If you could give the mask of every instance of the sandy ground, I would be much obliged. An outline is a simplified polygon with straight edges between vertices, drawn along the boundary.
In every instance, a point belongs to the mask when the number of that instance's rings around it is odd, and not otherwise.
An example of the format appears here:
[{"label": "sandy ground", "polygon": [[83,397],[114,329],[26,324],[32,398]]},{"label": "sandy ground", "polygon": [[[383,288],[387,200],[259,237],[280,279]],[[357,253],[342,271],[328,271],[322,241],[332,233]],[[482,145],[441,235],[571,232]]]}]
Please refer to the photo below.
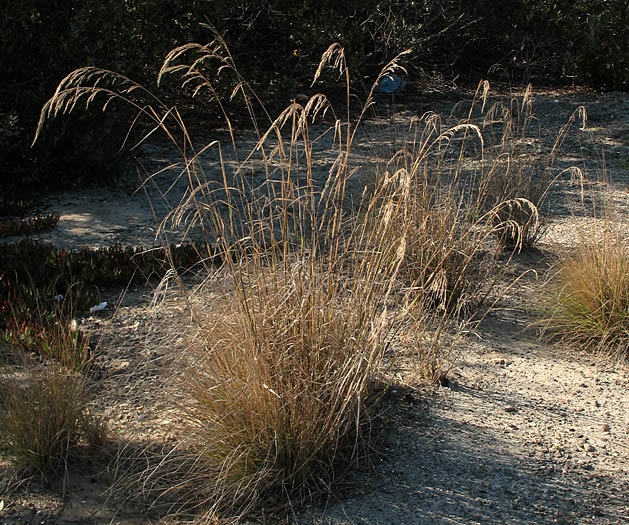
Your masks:
[{"label": "sandy ground", "polygon": [[[580,205],[579,189],[562,182],[553,190],[553,218],[537,252],[515,257],[510,277],[535,269],[507,292],[475,334],[461,340],[447,386],[429,388],[416,383],[412,362],[407,359],[396,373],[400,385],[391,389],[385,404],[383,454],[372,468],[360,468],[326,501],[277,520],[307,524],[530,523],[627,523],[629,519],[629,371],[626,363],[613,364],[575,353],[571,348],[541,342],[529,325],[537,319],[529,299],[538,295],[549,260],[560,248],[573,246],[581,232],[600,227],[589,205],[598,194],[615,203],[624,224],[629,223],[629,95],[552,91],[535,94],[535,110],[549,141],[580,104],[588,108],[588,129],[571,134],[564,145],[561,164],[580,164],[592,182],[586,185],[586,206]],[[119,307],[85,319],[100,337],[97,410],[108,419],[112,433],[131,441],[150,432],[166,438],[173,413],[159,393],[169,352],[185,344],[168,327],[186,322],[185,305],[175,295],[159,308],[152,305],[152,289],[137,286],[121,298],[119,290],[103,290],[103,297]],[[138,192],[135,180],[115,190],[88,190],[67,193],[50,200],[45,209],[62,215],[56,228],[37,237],[67,248],[118,244],[155,245],[157,222],[185,196],[185,182],[172,185],[177,169],[164,171]],[[9,486],[9,467],[2,465],[4,479],[0,487],[0,523],[150,523],[142,508],[108,499],[105,493],[112,475],[111,468],[98,464],[70,476],[65,487]],[[430,109],[449,115],[455,101],[409,97],[399,111],[367,125],[356,150],[355,165],[369,165],[383,150],[394,149],[409,118]],[[172,163],[172,150],[163,145],[144,145],[138,154],[149,173]],[[325,136],[317,163],[324,174],[333,156],[328,149],[333,138]],[[208,177],[217,180],[216,153],[210,152],[203,161]],[[170,241],[179,241],[174,227],[166,227]],[[242,150],[249,150],[255,139],[246,135]],[[604,165],[608,183],[598,183]]]}]

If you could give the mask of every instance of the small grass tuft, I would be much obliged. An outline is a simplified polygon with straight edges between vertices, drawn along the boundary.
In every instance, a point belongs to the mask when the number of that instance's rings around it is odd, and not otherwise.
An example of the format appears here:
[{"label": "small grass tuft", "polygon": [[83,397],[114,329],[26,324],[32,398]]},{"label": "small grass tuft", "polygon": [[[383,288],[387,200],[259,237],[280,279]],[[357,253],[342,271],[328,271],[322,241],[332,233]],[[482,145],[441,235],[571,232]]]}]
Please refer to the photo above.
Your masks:
[{"label": "small grass tuft", "polygon": [[85,455],[87,446],[101,445],[105,439],[105,426],[89,413],[88,404],[89,400],[84,377],[55,364],[50,363],[43,367],[31,365],[20,374],[8,379],[4,378],[0,387],[0,442],[19,471],[47,480],[63,474],[67,464]]},{"label": "small grass tuft", "polygon": [[590,351],[596,351],[618,359],[628,358],[629,352],[629,248],[621,235],[619,227],[608,222],[601,235],[586,239],[582,237],[576,250],[559,256],[549,283],[545,303],[548,316],[544,323],[544,331],[548,336],[556,337]]}]

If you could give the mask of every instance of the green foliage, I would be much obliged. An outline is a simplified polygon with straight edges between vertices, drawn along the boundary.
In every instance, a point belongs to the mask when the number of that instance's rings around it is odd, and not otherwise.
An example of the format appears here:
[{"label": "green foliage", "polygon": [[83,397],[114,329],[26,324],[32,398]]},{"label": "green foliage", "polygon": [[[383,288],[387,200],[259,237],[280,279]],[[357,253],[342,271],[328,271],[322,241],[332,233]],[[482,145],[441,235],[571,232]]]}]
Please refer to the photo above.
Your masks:
[{"label": "green foliage", "polygon": [[[125,285],[132,281],[145,281],[152,278],[161,278],[170,267],[165,248],[146,250],[140,247],[123,247],[119,245],[95,250],[87,248],[75,252],[56,248],[48,244],[29,240],[25,240],[16,244],[4,244],[0,250],[0,301],[6,301],[16,286],[27,285],[34,288],[45,289],[49,288],[50,295],[64,294],[80,282],[83,289],[100,285]],[[179,246],[171,245],[168,249],[174,267],[180,270],[188,268],[204,258],[211,263],[217,260],[212,250],[208,246],[187,244]]]},{"label": "green foliage", "polygon": [[572,81],[600,88],[626,90],[629,85],[629,35],[626,29],[629,24],[629,4],[623,0],[508,0],[500,3],[489,0],[473,0],[470,5],[478,19],[473,45],[469,46],[463,56],[464,60],[471,62],[481,73],[493,64],[500,64],[513,82],[527,82],[531,80],[561,82]]},{"label": "green foliage", "polygon": [[127,155],[119,153],[126,133],[120,129],[120,122],[129,122],[126,108],[117,108],[117,115],[95,112],[56,120],[35,147],[30,149],[40,109],[61,78],[77,67],[91,64],[120,71],[143,81],[153,78],[166,51],[183,38],[199,17],[188,6],[199,5],[203,2],[139,1],[118,2],[38,0],[8,0],[0,15],[0,54],[3,58],[3,75],[5,79],[0,100],[0,185],[3,189],[0,205],[27,197],[31,194],[91,182],[112,181],[121,176],[129,159]]},{"label": "green foliage", "polygon": [[[457,74],[485,78],[491,65],[501,64],[512,81],[574,81],[608,89],[626,89],[629,82],[629,8],[623,0],[594,1],[542,0],[510,0],[498,3],[487,0],[422,0],[409,2],[398,0],[305,1],[296,3],[283,0],[129,0],[122,2],[39,0],[8,0],[0,15],[0,53],[4,80],[0,108],[0,206],[24,198],[28,193],[95,181],[113,181],[124,172],[129,157],[119,153],[125,134],[119,124],[130,120],[125,108],[117,108],[115,113],[95,112],[55,120],[34,148],[30,147],[39,111],[62,77],[80,66],[94,66],[117,71],[145,85],[152,83],[167,51],[186,42],[209,42],[212,32],[198,22],[208,22],[226,40],[243,75],[265,99],[273,98],[282,105],[299,90],[307,89],[314,66],[330,42],[338,41],[345,47],[347,62],[359,78],[372,78],[383,64],[404,49],[412,50],[407,63],[416,79],[424,70],[452,77]],[[229,95],[236,81],[225,78],[219,95]],[[174,96],[167,85],[162,94]]]},{"label": "green foliage", "polygon": [[454,43],[455,38],[471,20],[466,15],[459,0],[426,0],[415,2],[396,0],[384,2],[380,0],[317,1],[289,2],[285,0],[266,1],[262,0],[241,0],[236,2],[215,0],[213,13],[208,13],[209,19],[226,41],[241,68],[243,77],[261,81],[255,83],[265,89],[264,78],[275,85],[279,82],[308,84],[322,54],[332,42],[339,42],[346,51],[346,58],[351,69],[363,75],[370,75],[369,83],[379,71],[380,67],[402,51],[409,48],[413,51],[414,67],[440,63],[443,67],[452,56],[452,50],[461,47],[461,43]]},{"label": "green foliage", "polygon": [[89,355],[88,339],[71,323],[75,316],[85,311],[99,301],[98,286],[125,285],[133,281],[145,281],[152,278],[161,278],[172,267],[181,270],[187,269],[202,260],[211,264],[219,260],[206,245],[182,245],[148,251],[138,248],[116,246],[95,250],[65,251],[44,243],[25,240],[18,244],[4,244],[0,250],[0,342],[21,346],[46,358],[52,358],[74,369],[82,369]]},{"label": "green foliage", "polygon": [[[0,250],[0,297],[4,297],[13,284],[28,283],[35,287],[44,287],[54,282],[56,287],[50,292],[56,295],[72,288],[74,283],[81,282],[84,287],[100,285],[125,285],[132,281],[148,280],[155,277],[160,278],[171,267],[164,248],[149,250],[138,247],[123,247],[119,245],[94,250],[87,248],[76,251],[70,251],[56,248],[48,244],[27,239],[15,244],[4,244]],[[174,267],[181,270],[190,267],[202,259],[207,259],[211,262],[216,262],[214,254],[208,246],[187,244],[178,246],[172,245],[167,248],[170,253]]]},{"label": "green foliage", "polygon": [[22,234],[29,234],[35,232],[47,231],[55,226],[60,218],[59,214],[53,213],[48,215],[37,214],[31,217],[21,217],[15,218],[11,217],[0,219],[0,237]]},{"label": "green foliage", "polygon": [[[39,356],[46,361],[53,360],[72,370],[79,372],[85,371],[89,368],[91,352],[89,337],[79,329],[72,317],[75,312],[62,306],[46,311],[38,304],[35,310],[25,310],[25,301],[16,305],[16,309],[11,312],[12,316],[6,329],[0,336],[0,342],[5,343],[13,349],[18,348]],[[31,300],[40,301],[40,297],[36,295]]]},{"label": "green foliage", "polygon": [[591,85],[611,89],[618,89],[627,90],[629,86],[629,33],[627,29],[629,25],[629,4],[623,0],[612,0],[596,2],[588,2],[581,0],[574,5],[575,14],[571,18],[572,25],[571,30],[572,37],[570,50],[571,56],[567,57],[567,63],[565,67],[569,70],[570,65],[574,65],[574,73],[579,81]]}]

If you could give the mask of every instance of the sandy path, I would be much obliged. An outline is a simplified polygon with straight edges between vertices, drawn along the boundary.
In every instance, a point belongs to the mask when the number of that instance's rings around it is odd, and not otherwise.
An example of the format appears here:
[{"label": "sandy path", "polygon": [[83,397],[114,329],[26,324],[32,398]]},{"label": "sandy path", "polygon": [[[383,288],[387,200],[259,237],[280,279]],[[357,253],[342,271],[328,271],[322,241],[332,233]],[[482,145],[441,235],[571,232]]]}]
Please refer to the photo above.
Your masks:
[{"label": "sandy path", "polygon": [[344,524],[355,523],[383,524],[480,523],[595,523],[599,524],[626,523],[629,518],[629,376],[626,365],[613,368],[574,355],[570,350],[542,345],[533,334],[521,331],[529,318],[523,308],[495,312],[479,330],[480,339],[469,339],[446,388],[442,387],[425,398],[421,393],[400,391],[391,410],[391,427],[386,446],[389,458],[376,467],[376,476],[362,479],[363,485],[344,501],[331,504],[323,510],[318,508],[298,517],[298,523]]}]

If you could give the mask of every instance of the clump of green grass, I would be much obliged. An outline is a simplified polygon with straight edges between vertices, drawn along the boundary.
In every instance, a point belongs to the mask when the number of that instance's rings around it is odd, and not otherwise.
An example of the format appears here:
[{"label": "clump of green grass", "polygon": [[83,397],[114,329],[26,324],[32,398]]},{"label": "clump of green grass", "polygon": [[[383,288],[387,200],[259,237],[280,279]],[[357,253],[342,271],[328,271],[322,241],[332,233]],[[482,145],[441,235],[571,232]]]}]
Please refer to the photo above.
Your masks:
[{"label": "clump of green grass", "polygon": [[68,464],[85,456],[87,447],[101,445],[105,438],[105,425],[89,413],[89,399],[85,379],[77,373],[55,364],[49,364],[44,367],[29,366],[18,375],[3,379],[0,388],[0,443],[19,471],[29,475],[39,476],[44,481],[63,474]]},{"label": "clump of green grass", "polygon": [[629,248],[618,227],[608,222],[601,234],[581,239],[576,249],[560,255],[555,263],[553,274],[548,284],[544,303],[548,316],[543,325],[544,331],[548,336],[560,338],[564,341],[586,350],[599,352],[619,359],[629,356]]}]

